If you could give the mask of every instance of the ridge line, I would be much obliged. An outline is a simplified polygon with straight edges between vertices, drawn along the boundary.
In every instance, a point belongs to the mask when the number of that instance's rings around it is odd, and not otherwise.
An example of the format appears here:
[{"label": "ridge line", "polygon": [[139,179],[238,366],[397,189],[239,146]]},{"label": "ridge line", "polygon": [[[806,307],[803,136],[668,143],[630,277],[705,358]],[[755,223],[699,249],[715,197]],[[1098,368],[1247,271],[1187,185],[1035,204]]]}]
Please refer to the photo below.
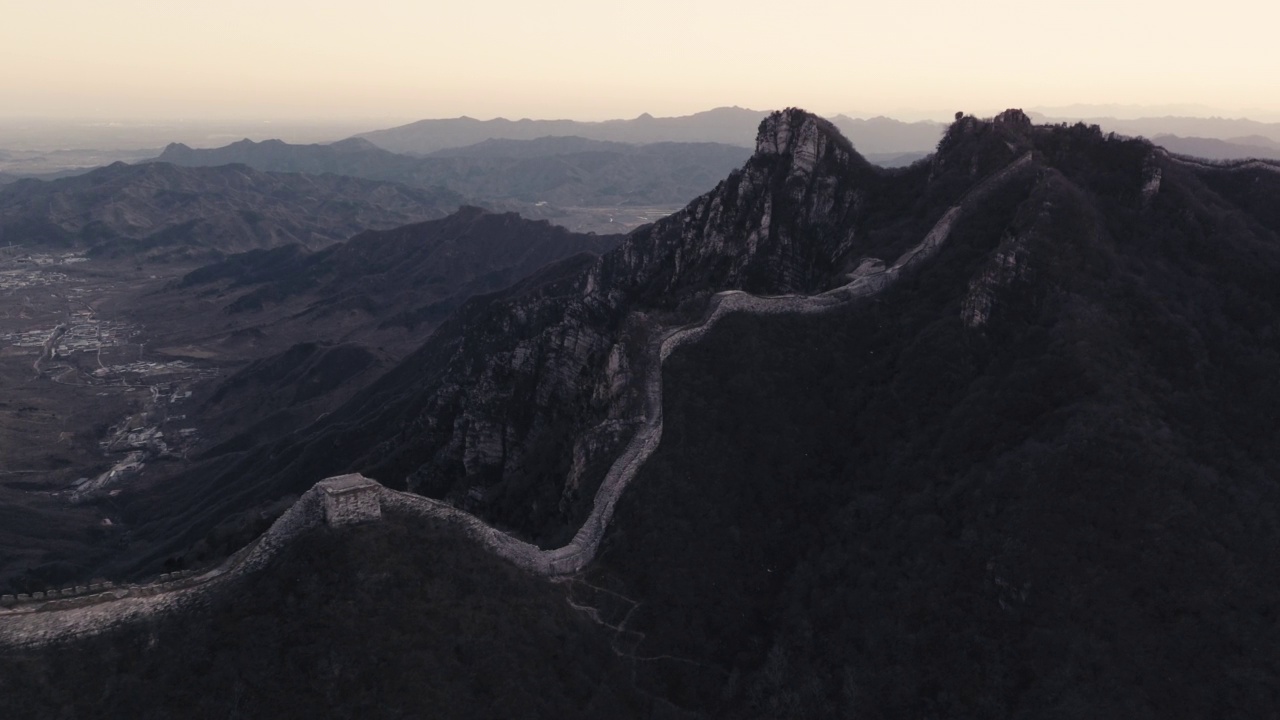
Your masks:
[{"label": "ridge line", "polygon": [[[814,295],[757,296],[737,289],[714,293],[703,318],[696,323],[663,328],[645,349],[651,360],[646,381],[646,420],[608,470],[595,495],[592,510],[570,542],[559,548],[545,550],[489,525],[476,516],[438,500],[376,485],[381,507],[455,523],[494,554],[534,574],[551,577],[580,573],[595,557],[618,500],[658,445],[662,435],[662,366],[674,350],[703,338],[723,316],[736,312],[767,314],[817,314],[844,307],[856,299],[876,295],[893,284],[901,273],[933,257],[948,238],[956,221],[974,203],[1030,164],[1034,155],[1030,150],[970,189],[937,220],[919,243],[901,254],[890,268],[875,258],[864,259],[846,284]],[[163,588],[158,585],[122,589],[123,594],[88,607],[0,609],[0,647],[31,647],[102,632],[125,623],[196,605],[205,592],[262,567],[302,531],[325,523],[319,487],[324,479],[305,492],[263,535],[210,571],[197,576],[180,588]],[[147,588],[159,588],[154,595]],[[143,594],[129,593],[136,588]]]}]

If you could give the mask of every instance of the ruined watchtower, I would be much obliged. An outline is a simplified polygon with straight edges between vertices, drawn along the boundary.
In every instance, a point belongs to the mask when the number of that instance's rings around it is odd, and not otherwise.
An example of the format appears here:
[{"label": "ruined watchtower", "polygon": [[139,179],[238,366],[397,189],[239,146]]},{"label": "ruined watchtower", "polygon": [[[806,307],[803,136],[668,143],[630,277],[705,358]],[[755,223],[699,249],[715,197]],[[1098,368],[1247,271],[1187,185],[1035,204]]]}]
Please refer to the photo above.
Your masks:
[{"label": "ruined watchtower", "polygon": [[337,526],[381,519],[379,496],[381,485],[358,474],[349,474],[321,480],[317,485],[322,493],[324,502],[325,520],[331,526]]}]

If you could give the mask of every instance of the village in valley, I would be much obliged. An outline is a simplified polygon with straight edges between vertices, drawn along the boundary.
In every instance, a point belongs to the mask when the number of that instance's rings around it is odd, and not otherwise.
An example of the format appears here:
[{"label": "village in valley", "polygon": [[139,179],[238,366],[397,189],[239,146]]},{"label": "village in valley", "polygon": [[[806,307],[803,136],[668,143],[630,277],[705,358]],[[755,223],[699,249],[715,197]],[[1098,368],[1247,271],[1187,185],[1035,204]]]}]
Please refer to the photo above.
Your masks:
[{"label": "village in valley", "polygon": [[[132,269],[96,261],[81,253],[23,253],[19,247],[0,248],[0,382],[7,388],[0,402],[0,439],[18,451],[0,474],[0,482],[62,496],[75,502],[120,492],[123,481],[140,476],[151,462],[182,459],[200,436],[184,410],[198,382],[219,376],[220,369],[210,363],[164,355],[147,348],[145,329],[117,310],[120,297],[136,297],[139,284],[127,279]],[[151,284],[157,286],[165,280],[150,274]]]}]

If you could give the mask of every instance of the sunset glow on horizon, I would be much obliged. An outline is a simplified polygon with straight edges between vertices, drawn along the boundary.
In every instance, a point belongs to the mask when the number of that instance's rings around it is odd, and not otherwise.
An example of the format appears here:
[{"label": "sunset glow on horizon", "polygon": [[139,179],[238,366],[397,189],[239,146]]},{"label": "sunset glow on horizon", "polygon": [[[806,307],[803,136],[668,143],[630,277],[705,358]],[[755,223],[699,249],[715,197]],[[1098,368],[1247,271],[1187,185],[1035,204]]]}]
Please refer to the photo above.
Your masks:
[{"label": "sunset glow on horizon", "polygon": [[153,0],[55,0],[7,7],[0,35],[0,117],[261,118],[329,120],[468,116],[595,119],[686,114],[728,104],[765,110],[794,104],[818,111],[929,116],[956,109],[983,112],[1008,107],[1062,106],[1072,104],[1197,105],[1218,113],[1280,113],[1280,58],[1269,37],[1280,14],[1278,6],[1231,0],[1212,5],[1142,0],[1035,5],[1007,0],[967,3],[914,0],[896,3],[819,2],[791,8],[777,3],[661,0],[630,6],[573,0],[534,4],[494,0],[431,5],[401,0],[280,2],[164,3]]}]

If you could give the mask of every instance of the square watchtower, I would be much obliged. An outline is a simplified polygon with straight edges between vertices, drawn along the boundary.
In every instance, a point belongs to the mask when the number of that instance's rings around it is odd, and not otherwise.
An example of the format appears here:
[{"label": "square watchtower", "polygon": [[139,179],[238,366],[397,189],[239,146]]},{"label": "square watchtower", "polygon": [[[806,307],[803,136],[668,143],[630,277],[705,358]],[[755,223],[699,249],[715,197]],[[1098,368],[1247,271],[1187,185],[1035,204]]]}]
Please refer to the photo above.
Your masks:
[{"label": "square watchtower", "polygon": [[358,474],[349,474],[326,479],[318,483],[324,502],[325,520],[329,526],[339,526],[382,519],[379,497],[380,484]]}]

